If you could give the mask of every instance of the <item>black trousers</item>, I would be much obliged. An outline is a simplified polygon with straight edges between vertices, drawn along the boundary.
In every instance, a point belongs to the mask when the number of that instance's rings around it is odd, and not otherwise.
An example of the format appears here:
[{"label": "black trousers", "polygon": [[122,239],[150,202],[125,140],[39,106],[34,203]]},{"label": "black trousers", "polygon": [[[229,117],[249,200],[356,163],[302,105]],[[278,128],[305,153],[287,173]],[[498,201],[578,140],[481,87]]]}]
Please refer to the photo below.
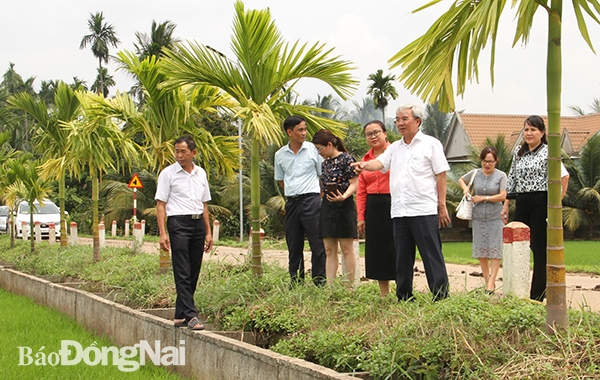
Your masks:
[{"label": "black trousers", "polygon": [[204,220],[200,217],[199,219],[192,219],[191,216],[170,216],[167,220],[167,227],[171,246],[172,266],[177,294],[174,319],[185,319],[186,322],[199,315],[194,302],[194,295],[200,271],[204,249],[206,232]]},{"label": "black trousers", "polygon": [[405,217],[393,218],[393,226],[396,255],[396,292],[399,301],[408,300],[413,297],[413,287],[414,265],[417,246],[423,262],[429,288],[434,296],[434,300],[439,300],[448,297],[449,289],[449,281],[441,248],[442,248],[441,236],[439,230],[439,215],[426,215],[428,216]]},{"label": "black trousers", "polygon": [[547,240],[547,192],[532,192],[530,193],[522,193],[517,196],[514,220],[522,222],[530,227],[530,248],[533,253],[533,272],[532,283],[530,293],[530,298],[534,300],[543,301],[546,290]]},{"label": "black trousers", "polygon": [[312,194],[294,199],[289,197],[285,205],[286,214],[285,224],[286,242],[288,246],[289,258],[289,272],[293,282],[297,282],[305,278],[304,259],[303,253],[304,243],[304,238],[307,237],[312,254],[311,258],[313,283],[320,285],[325,281],[325,272],[326,254],[322,239],[319,236],[319,225],[321,205],[321,200],[319,194]]}]

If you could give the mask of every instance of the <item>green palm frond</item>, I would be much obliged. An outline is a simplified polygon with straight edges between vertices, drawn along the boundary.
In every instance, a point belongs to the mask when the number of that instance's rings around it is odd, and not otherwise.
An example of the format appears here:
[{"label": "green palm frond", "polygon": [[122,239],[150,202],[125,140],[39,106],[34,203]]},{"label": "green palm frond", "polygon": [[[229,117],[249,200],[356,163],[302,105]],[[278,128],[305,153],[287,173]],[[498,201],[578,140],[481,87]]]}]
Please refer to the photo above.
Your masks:
[{"label": "green palm frond", "polygon": [[[452,76],[456,70],[457,95],[463,95],[467,80],[478,79],[478,60],[480,52],[486,47],[488,40],[491,40],[490,72],[493,84],[494,80],[495,44],[500,16],[506,2],[505,0],[477,1],[455,1],[448,11],[435,21],[425,34],[403,48],[388,61],[391,69],[400,66],[403,70],[399,78],[411,92],[415,93],[428,103],[438,103],[441,111],[449,112],[455,108],[455,96]],[[419,11],[439,2],[433,1],[413,12]],[[456,61],[457,67],[453,67]]]}]

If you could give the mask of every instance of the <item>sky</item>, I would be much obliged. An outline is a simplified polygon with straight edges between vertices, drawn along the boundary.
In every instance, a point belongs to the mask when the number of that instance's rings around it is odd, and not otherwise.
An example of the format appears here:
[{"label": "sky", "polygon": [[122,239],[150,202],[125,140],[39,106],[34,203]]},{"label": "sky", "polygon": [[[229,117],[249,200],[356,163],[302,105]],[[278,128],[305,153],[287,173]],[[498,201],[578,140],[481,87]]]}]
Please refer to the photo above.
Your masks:
[{"label": "sky", "polygon": [[[82,37],[88,33],[87,22],[92,12],[103,11],[106,21],[114,26],[121,43],[111,54],[121,50],[134,50],[135,32],[149,33],[152,21],[162,22],[168,20],[177,24],[174,35],[183,40],[193,40],[209,46],[234,59],[230,46],[234,13],[234,0],[161,1],[153,0],[4,0],[0,12],[0,73],[5,73],[11,61],[23,79],[36,76],[34,88],[39,89],[41,80],[60,79],[70,83],[74,75],[90,84],[94,82],[98,62],[89,49],[79,50]],[[320,41],[342,58],[351,62],[356,69],[351,73],[361,82],[353,98],[344,105],[351,110],[353,100],[359,103],[367,96],[368,75],[382,68],[385,74],[401,75],[400,67],[389,71],[388,60],[403,47],[426,32],[435,19],[449,8],[452,1],[447,0],[427,10],[415,14],[410,12],[430,0],[373,0],[369,2],[353,0],[302,1],[274,0],[245,0],[246,9],[269,9],[285,41],[313,44]],[[510,8],[511,1],[507,1],[496,45],[495,83],[492,89],[489,72],[489,46],[479,57],[479,82],[468,83],[464,98],[456,99],[456,109],[470,113],[513,114],[546,114],[545,78],[547,19],[544,11],[538,11],[528,44],[512,44],[516,27],[514,10]],[[593,99],[600,98],[600,57],[592,52],[579,33],[570,2],[564,2],[562,47],[563,53],[562,115],[574,115],[569,106],[576,105],[588,112]],[[329,87],[313,80],[302,80],[296,88],[300,99],[312,99],[334,93]],[[390,102],[385,116],[391,115],[399,104],[411,102],[423,105],[423,101],[405,89],[400,82],[394,82],[400,97]],[[115,63],[110,63],[108,67],[118,85],[110,91],[128,91],[133,82]],[[589,33],[596,49],[600,52],[600,26],[588,20]]]}]

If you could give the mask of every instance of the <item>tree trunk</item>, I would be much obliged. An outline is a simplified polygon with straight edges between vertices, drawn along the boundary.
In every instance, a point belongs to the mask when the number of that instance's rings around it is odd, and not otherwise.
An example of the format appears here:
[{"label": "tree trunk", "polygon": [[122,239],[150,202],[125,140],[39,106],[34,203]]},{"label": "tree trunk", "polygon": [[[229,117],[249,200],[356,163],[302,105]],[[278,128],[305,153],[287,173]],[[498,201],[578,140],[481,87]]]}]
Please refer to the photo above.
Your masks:
[{"label": "tree trunk", "polygon": [[98,222],[99,224],[98,211],[99,185],[98,180],[95,174],[92,177],[92,209],[93,217],[92,221],[93,241],[93,260],[96,262],[100,261],[101,257],[100,254],[99,235]]},{"label": "tree trunk", "polygon": [[555,328],[564,328],[568,327],[566,299],[566,275],[565,271],[561,190],[561,174],[560,122],[562,69],[561,46],[562,0],[552,0],[549,16],[547,72],[548,150],[548,229],[547,252],[547,299],[546,330],[551,333]]},{"label": "tree trunk", "polygon": [[67,232],[66,234],[67,229],[65,213],[65,195],[66,191],[65,186],[65,181],[64,170],[59,179],[59,196],[60,218],[60,230],[61,228],[60,237],[60,243],[62,248],[66,248],[68,246],[67,237]]},{"label": "tree trunk", "polygon": [[260,168],[259,164],[260,158],[260,142],[253,136],[252,146],[251,169],[251,219],[252,233],[251,240],[252,248],[251,264],[253,276],[262,277],[263,272],[262,265],[260,231]]}]

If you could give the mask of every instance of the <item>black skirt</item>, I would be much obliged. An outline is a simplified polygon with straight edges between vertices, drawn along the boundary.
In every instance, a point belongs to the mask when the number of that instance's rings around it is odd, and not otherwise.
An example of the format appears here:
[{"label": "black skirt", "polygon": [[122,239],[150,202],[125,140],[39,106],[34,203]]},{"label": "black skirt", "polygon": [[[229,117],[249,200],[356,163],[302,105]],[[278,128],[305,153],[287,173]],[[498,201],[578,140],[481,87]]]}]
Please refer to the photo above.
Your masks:
[{"label": "black skirt", "polygon": [[391,196],[388,194],[368,194],[366,202],[365,219],[366,234],[365,249],[365,263],[366,277],[370,279],[379,280],[395,280],[395,273],[396,259],[393,232],[391,215],[390,211],[391,205]]},{"label": "black skirt", "polygon": [[358,237],[357,230],[357,213],[354,198],[350,197],[342,202],[329,202],[324,195],[321,205],[320,224],[320,238],[352,238],[356,239]]}]

